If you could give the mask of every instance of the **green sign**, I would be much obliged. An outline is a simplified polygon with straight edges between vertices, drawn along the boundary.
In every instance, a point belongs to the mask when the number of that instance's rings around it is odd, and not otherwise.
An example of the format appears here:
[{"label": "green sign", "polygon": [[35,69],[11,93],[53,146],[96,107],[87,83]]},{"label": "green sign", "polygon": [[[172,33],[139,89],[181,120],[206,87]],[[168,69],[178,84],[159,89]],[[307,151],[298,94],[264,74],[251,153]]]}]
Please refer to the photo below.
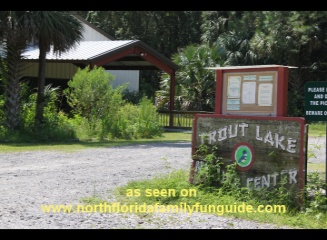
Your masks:
[{"label": "green sign", "polygon": [[253,153],[251,145],[250,145],[246,143],[239,143],[234,150],[234,154],[233,154],[235,162],[237,163],[237,166],[240,171],[246,171],[250,165],[252,168],[253,162],[254,164],[253,157]]},{"label": "green sign", "polygon": [[306,82],[305,87],[305,119],[308,121],[327,121],[327,83],[326,81],[322,82],[314,81],[310,81],[312,82]]}]

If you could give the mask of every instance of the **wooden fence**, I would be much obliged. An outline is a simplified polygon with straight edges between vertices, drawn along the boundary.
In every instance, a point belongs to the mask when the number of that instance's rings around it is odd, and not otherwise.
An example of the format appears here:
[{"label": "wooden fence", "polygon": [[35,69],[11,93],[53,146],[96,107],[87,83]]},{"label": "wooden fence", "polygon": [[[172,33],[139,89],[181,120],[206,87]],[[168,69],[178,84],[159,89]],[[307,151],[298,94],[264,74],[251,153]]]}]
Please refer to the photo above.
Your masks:
[{"label": "wooden fence", "polygon": [[[163,110],[159,111],[158,110],[159,116],[159,120],[162,126],[166,128],[175,128],[188,129],[192,129],[194,116],[198,113],[209,114],[213,114],[213,112],[197,111],[172,111],[172,112],[168,110],[165,111]],[[173,121],[169,121],[171,116],[173,117]]]}]

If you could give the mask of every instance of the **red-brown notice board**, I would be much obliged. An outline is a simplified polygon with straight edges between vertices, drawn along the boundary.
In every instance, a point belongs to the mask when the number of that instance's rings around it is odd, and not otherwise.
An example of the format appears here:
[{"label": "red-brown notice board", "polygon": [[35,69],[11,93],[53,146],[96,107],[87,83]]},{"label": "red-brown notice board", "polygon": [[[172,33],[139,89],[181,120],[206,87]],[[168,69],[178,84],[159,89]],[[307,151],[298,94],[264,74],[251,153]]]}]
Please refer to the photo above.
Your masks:
[{"label": "red-brown notice board", "polygon": [[286,117],[287,115],[288,74],[288,67],[276,65],[259,65],[255,66],[238,66],[215,68],[216,72],[215,114],[234,115],[270,116],[279,116]]}]

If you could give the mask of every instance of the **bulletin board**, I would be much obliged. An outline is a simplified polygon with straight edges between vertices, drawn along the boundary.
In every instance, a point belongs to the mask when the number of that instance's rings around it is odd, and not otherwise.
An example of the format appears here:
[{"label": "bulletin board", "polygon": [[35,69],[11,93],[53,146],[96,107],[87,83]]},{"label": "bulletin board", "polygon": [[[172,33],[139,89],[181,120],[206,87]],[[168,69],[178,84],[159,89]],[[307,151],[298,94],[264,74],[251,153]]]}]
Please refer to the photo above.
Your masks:
[{"label": "bulletin board", "polygon": [[264,72],[245,72],[225,73],[223,77],[223,101],[222,114],[236,114],[245,113],[248,115],[254,114],[259,115],[276,116],[277,96],[278,71],[266,71]]},{"label": "bulletin board", "polygon": [[287,117],[288,89],[288,72],[289,66],[273,65],[253,65],[251,66],[241,66],[219,67],[208,68],[216,70],[216,84],[215,107],[215,114],[232,115],[255,116]]}]

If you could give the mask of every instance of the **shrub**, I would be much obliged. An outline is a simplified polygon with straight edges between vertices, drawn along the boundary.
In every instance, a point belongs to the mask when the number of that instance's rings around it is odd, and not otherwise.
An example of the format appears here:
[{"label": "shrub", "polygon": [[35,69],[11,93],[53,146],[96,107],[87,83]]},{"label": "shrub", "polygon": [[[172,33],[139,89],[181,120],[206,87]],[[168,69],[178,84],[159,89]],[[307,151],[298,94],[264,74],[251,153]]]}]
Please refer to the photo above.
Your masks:
[{"label": "shrub", "polygon": [[137,135],[141,138],[151,138],[155,136],[161,136],[162,132],[162,129],[159,123],[159,116],[156,108],[148,98],[144,97],[140,100],[139,107],[139,115],[137,125]]},{"label": "shrub", "polygon": [[37,94],[32,92],[27,91],[27,85],[23,82],[22,87],[23,91],[21,93],[21,102],[20,125],[18,130],[10,130],[3,126],[0,127],[0,141],[9,142],[32,142],[55,141],[63,141],[75,138],[74,126],[69,121],[68,117],[62,112],[58,111],[56,102],[58,98],[60,88],[52,88],[50,84],[45,87],[45,98],[44,119],[44,123],[41,128],[35,126],[34,121],[36,110],[36,102]]},{"label": "shrub", "polygon": [[119,110],[116,117],[114,122],[111,126],[109,137],[110,138],[117,138],[130,139],[137,138],[137,126],[136,126],[139,113],[139,109],[137,106],[130,103],[127,103]]},{"label": "shrub", "polygon": [[157,136],[161,136],[162,132],[162,128],[159,124],[158,112],[157,114],[156,108],[151,102],[150,100],[145,97],[143,97],[138,105],[134,105],[130,103],[126,103],[118,112],[114,122],[111,126],[110,137],[117,138],[131,139],[142,138],[151,138]]},{"label": "shrub", "polygon": [[78,69],[72,80],[68,81],[68,88],[64,90],[64,94],[66,95],[68,104],[72,107],[74,115],[79,115],[88,122],[86,126],[90,135],[96,135],[100,139],[104,138],[110,131],[110,127],[114,121],[118,111],[123,104],[122,93],[126,86],[125,84],[114,89],[112,83],[114,79],[114,76],[104,70],[104,68],[95,66],[92,70],[88,67],[82,69]]}]

